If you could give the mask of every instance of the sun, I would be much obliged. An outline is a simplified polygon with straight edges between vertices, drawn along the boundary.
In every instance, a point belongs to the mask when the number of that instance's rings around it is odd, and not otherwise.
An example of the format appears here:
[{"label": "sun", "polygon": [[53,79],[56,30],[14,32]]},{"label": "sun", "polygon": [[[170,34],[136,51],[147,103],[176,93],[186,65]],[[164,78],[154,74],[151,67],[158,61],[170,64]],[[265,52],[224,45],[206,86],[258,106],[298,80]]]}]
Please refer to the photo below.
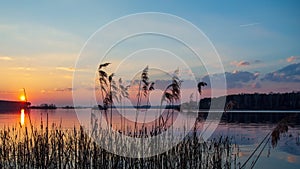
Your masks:
[{"label": "sun", "polygon": [[20,98],[21,101],[26,101],[26,97],[23,95],[21,95]]}]

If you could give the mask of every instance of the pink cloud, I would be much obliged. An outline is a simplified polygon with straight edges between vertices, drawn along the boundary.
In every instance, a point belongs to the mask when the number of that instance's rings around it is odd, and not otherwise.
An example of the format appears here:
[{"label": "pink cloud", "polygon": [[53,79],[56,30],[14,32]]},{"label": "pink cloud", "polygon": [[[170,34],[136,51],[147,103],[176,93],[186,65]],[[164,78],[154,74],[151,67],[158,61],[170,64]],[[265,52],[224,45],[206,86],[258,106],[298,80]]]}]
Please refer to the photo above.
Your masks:
[{"label": "pink cloud", "polygon": [[292,56],[286,59],[286,61],[290,63],[294,62],[294,61],[299,59],[299,56]]},{"label": "pink cloud", "polygon": [[238,66],[236,67],[249,66],[250,64],[250,62],[246,61],[241,61],[239,62],[235,61],[230,63],[232,65]]},{"label": "pink cloud", "polygon": [[260,72],[255,72],[254,75],[256,77],[260,76]]},{"label": "pink cloud", "polygon": [[251,84],[251,86],[253,89],[257,89],[261,88],[261,84],[259,82],[255,82]]}]

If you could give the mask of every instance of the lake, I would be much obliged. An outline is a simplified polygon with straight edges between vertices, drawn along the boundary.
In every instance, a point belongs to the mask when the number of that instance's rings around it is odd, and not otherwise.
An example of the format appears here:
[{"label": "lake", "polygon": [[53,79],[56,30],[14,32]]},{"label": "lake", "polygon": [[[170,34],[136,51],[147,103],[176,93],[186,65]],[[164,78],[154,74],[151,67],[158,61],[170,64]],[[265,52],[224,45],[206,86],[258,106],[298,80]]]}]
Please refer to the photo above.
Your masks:
[{"label": "lake", "polygon": [[[293,116],[293,126],[289,128],[288,133],[282,134],[277,146],[273,148],[270,142],[267,144],[255,166],[255,168],[270,168],[274,169],[291,168],[297,169],[300,168],[300,112],[294,111],[282,112],[284,111],[258,111],[254,112],[248,111],[242,112],[230,112],[224,113],[220,122],[210,138],[210,139],[228,136],[232,138],[232,142],[239,145],[239,157],[238,161],[242,163],[246,160],[267,134],[275,128],[280,120],[287,116]],[[74,109],[61,109],[49,110],[33,109],[29,111],[9,112],[0,112],[0,128],[15,127],[32,124],[35,126],[39,126],[42,120],[43,124],[45,124],[48,115],[48,123],[50,124],[54,123],[61,126],[65,129],[72,129],[74,126],[79,127],[81,121],[84,126],[88,126],[91,118],[91,113],[98,115],[101,113],[97,110],[85,109],[76,109],[77,115]],[[130,128],[134,125],[133,121],[135,120],[136,111],[132,109],[128,109],[119,111],[122,113],[117,113],[113,112],[112,116],[113,126],[116,130],[121,130],[124,125]],[[140,113],[137,119],[141,122],[145,121],[150,127],[154,122],[160,110],[151,109]],[[177,114],[173,117],[182,123],[186,123],[181,118],[191,119],[195,118],[195,114]],[[129,120],[125,121],[121,118],[120,114],[122,114]],[[108,114],[107,118],[110,122],[110,115]],[[206,115],[204,115],[202,120],[205,120]],[[144,117],[146,113],[147,118]]]}]

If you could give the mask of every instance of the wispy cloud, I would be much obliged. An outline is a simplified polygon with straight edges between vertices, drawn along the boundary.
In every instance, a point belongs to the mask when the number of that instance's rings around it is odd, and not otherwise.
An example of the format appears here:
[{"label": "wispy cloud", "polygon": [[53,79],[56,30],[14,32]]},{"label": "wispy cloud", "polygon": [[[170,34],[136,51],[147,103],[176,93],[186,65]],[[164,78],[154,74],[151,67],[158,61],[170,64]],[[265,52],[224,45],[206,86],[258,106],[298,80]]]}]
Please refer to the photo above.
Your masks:
[{"label": "wispy cloud", "polygon": [[238,67],[247,66],[251,65],[249,64],[251,63],[247,61],[243,61],[237,62],[239,61],[234,61],[229,64],[234,65]]},{"label": "wispy cloud", "polygon": [[5,61],[9,61],[14,60],[10,57],[6,56],[0,56],[0,60]]},{"label": "wispy cloud", "polygon": [[75,89],[73,89],[70,87],[66,88],[55,88],[54,91],[61,92],[70,92],[74,90]]},{"label": "wispy cloud", "polygon": [[65,71],[74,72],[75,70],[75,68],[69,67],[56,67],[57,70],[61,70]]},{"label": "wispy cloud", "polygon": [[75,90],[76,89],[74,89],[70,87],[65,87],[67,88],[61,88],[47,89],[43,89],[39,91],[44,94],[47,93],[62,92],[71,92]]},{"label": "wispy cloud", "polygon": [[292,56],[290,57],[289,57],[285,60],[289,63],[291,63],[299,59],[300,57],[298,56]]},{"label": "wispy cloud", "polygon": [[78,71],[83,72],[87,72],[87,70],[85,69],[76,69],[72,67],[55,67],[56,70],[58,70],[70,72]]},{"label": "wispy cloud", "polygon": [[262,24],[258,22],[254,22],[255,23],[242,24],[238,26],[243,27],[255,26],[260,24]]},{"label": "wispy cloud", "polygon": [[19,70],[28,71],[32,71],[37,70],[35,68],[27,67],[13,67],[10,69],[15,70]]},{"label": "wispy cloud", "polygon": [[257,64],[262,63],[262,61],[260,60],[255,60],[254,63]]},{"label": "wispy cloud", "polygon": [[259,82],[255,82],[251,84],[251,88],[256,89],[258,89],[262,87],[261,83]]}]

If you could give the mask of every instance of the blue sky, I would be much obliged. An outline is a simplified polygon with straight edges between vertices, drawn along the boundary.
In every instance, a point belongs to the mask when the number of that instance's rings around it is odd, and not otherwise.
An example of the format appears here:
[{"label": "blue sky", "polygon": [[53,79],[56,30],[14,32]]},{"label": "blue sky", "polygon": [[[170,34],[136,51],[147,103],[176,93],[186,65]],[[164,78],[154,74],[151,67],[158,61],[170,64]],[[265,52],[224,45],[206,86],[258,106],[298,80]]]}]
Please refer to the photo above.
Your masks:
[{"label": "blue sky", "polygon": [[[147,12],[151,11],[162,12],[173,14],[188,20],[200,28],[211,40],[219,51],[220,55],[224,55],[233,59],[241,59],[266,60],[266,61],[282,59],[299,53],[298,41],[300,37],[299,32],[300,22],[298,22],[300,14],[299,8],[300,2],[296,1],[247,1],[226,1],[211,3],[207,1],[192,1],[185,3],[178,1],[168,1],[167,0],[146,2],[142,1],[109,1],[103,2],[97,1],[91,2],[75,1],[45,1],[41,2],[35,1],[31,1],[14,3],[10,1],[1,3],[0,20],[3,25],[18,25],[22,30],[22,25],[28,25],[48,27],[57,30],[68,33],[78,38],[78,45],[80,45],[93,33],[100,27],[114,19],[130,14],[140,12]],[[12,53],[5,50],[0,53]]]},{"label": "blue sky", "polygon": [[[226,72],[233,74],[232,77],[239,72],[249,72],[253,78],[259,76],[255,80],[241,86],[232,92],[239,92],[255,83],[259,83],[260,88],[257,92],[270,92],[263,86],[274,86],[274,90],[281,91],[299,90],[298,81],[289,81],[289,85],[284,83],[285,76],[282,82],[273,76],[279,71],[283,77],[285,73],[279,70],[292,64],[300,63],[300,50],[299,46],[300,34],[300,2],[295,0],[279,1],[190,1],[171,1],[167,0],[157,1],[76,1],[28,1],[24,2],[2,1],[0,7],[0,63],[1,77],[9,77],[7,81],[0,84],[1,91],[11,91],[24,87],[29,88],[37,103],[52,101],[54,97],[47,101],[48,97],[71,87],[73,69],[78,53],[88,38],[98,29],[113,20],[126,15],[142,12],[162,12],[178,16],[191,22],[203,31],[213,43],[222,59]],[[64,104],[70,103],[71,94],[68,94],[58,102]],[[292,66],[294,74],[289,72],[290,79],[297,78],[298,67]],[[240,79],[248,73],[241,73]],[[44,84],[36,82],[43,80]]]}]

